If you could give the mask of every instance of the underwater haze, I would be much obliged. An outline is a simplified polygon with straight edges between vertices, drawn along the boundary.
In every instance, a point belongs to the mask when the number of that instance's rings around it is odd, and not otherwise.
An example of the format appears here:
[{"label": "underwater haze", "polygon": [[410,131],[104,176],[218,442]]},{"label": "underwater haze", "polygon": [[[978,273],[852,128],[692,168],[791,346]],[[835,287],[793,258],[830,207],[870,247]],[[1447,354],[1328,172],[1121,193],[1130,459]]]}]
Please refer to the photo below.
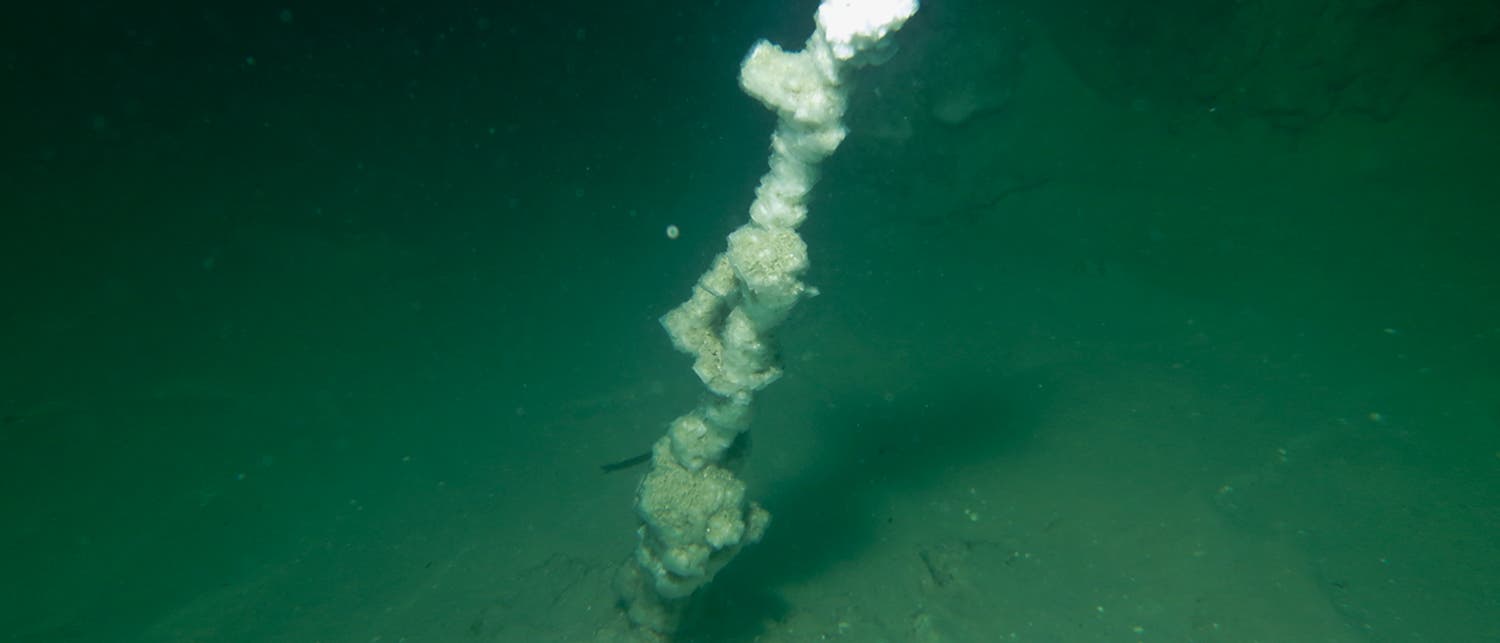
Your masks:
[{"label": "underwater haze", "polygon": [[[1500,83],[1500,2],[1373,0],[929,0],[898,35],[895,57],[854,77],[845,142],[825,164],[803,227],[818,296],[800,303],[776,337],[785,376],[760,394],[740,476],[773,517],[768,531],[694,597],[678,642],[1500,641]],[[631,465],[704,390],[659,325],[746,218],[776,119],[737,87],[738,63],[759,37],[797,50],[812,30],[816,1],[240,3],[80,1],[11,8],[0,47],[0,295],[0,642],[631,642],[611,579],[636,545],[635,489],[645,468]]]}]

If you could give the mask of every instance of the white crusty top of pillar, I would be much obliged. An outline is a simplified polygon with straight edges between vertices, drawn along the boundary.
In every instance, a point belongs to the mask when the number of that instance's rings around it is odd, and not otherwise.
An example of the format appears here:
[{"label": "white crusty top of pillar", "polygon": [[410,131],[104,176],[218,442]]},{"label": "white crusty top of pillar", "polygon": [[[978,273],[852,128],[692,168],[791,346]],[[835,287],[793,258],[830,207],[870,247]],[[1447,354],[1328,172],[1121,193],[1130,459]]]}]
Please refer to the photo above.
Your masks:
[{"label": "white crusty top of pillar", "polygon": [[863,52],[879,46],[887,35],[901,28],[904,24],[918,9],[918,0],[823,0],[816,13],[817,33],[822,35],[834,57],[842,61],[850,61]]}]

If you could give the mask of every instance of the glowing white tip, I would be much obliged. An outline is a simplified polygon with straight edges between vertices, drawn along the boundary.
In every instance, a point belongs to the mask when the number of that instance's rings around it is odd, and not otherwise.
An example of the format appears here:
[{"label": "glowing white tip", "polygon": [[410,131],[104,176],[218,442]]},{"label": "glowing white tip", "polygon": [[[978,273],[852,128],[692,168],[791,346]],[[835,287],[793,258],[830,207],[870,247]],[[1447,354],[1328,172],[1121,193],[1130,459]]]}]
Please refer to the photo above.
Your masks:
[{"label": "glowing white tip", "polygon": [[918,0],[824,0],[817,10],[816,21],[832,51],[838,59],[848,61],[861,52],[874,46],[888,34],[899,29],[918,9]]}]

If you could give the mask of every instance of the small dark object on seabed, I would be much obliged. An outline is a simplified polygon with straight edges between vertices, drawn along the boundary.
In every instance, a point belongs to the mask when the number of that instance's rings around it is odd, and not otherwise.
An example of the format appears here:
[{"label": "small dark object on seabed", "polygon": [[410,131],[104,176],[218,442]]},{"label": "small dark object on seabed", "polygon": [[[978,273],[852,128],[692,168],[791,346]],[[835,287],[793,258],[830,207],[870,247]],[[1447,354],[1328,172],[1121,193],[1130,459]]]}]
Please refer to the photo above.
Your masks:
[{"label": "small dark object on seabed", "polygon": [[650,451],[618,461],[604,464],[600,467],[604,473],[609,473],[633,467],[646,462],[650,460],[652,455]]}]

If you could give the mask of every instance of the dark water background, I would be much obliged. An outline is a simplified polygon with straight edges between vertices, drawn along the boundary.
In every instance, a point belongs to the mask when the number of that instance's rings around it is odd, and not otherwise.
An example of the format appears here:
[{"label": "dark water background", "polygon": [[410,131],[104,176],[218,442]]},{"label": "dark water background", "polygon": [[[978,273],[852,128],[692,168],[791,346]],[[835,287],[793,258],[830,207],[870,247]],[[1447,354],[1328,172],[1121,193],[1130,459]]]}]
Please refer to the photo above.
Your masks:
[{"label": "dark water background", "polygon": [[[780,338],[788,376],[765,393],[746,477],[776,518],[769,535],[712,585],[685,640],[1072,641],[1500,641],[1500,191],[1500,2],[1338,1],[1021,2],[930,2],[899,36],[901,54],[858,78],[845,146],[830,160],[804,229],[822,295],[801,305]],[[609,571],[632,548],[634,471],[601,476],[597,465],[641,452],[698,394],[699,384],[656,326],[745,216],[773,122],[734,82],[739,58],[759,36],[796,47],[811,29],[812,2],[230,4],[84,2],[13,7],[1,29],[0,163],[0,637],[15,641],[616,640]]]}]

